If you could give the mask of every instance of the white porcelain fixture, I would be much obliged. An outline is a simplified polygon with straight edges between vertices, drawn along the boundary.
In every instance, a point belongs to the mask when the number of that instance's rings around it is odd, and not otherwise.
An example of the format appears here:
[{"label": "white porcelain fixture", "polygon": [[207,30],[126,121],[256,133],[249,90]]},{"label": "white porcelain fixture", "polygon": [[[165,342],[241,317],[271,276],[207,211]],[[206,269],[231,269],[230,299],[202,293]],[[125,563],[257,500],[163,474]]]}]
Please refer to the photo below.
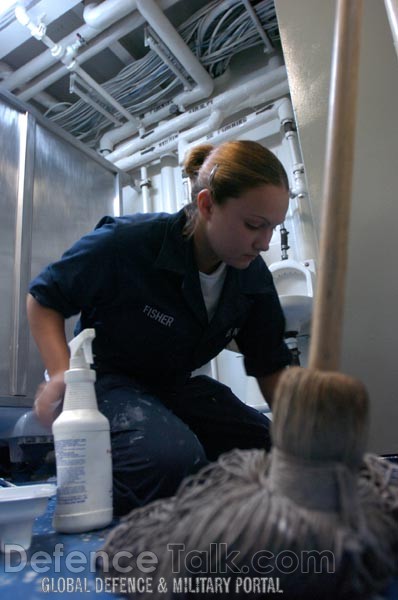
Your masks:
[{"label": "white porcelain fixture", "polygon": [[314,289],[314,280],[313,265],[312,261],[307,261],[303,263],[293,260],[284,260],[271,264],[269,268],[273,276],[274,281],[285,316],[286,320],[286,331],[299,332],[310,322],[312,312]]},{"label": "white porcelain fixture", "polygon": [[32,538],[32,531],[34,519],[45,512],[49,498],[56,494],[56,486],[53,484],[33,484],[35,485],[17,486],[0,488],[0,548],[2,552],[6,552],[10,550],[9,546],[16,545],[21,547],[26,550],[30,547]]}]

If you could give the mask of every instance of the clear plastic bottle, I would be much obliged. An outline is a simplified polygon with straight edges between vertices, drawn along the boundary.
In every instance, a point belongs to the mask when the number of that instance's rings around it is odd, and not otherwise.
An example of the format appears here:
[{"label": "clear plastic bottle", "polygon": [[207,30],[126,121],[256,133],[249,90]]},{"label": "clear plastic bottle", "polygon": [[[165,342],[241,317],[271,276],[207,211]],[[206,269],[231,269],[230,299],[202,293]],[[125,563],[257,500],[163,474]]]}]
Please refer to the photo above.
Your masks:
[{"label": "clear plastic bottle", "polygon": [[69,343],[70,351],[70,369],[65,372],[66,390],[62,412],[53,424],[53,431],[56,457],[57,477],[57,501],[52,525],[57,531],[69,533],[82,532],[104,527],[110,523],[113,517],[112,502],[112,465],[109,421],[98,409],[94,385],[96,377],[95,371],[89,368],[93,361],[91,343],[95,336],[95,329],[85,329]]}]

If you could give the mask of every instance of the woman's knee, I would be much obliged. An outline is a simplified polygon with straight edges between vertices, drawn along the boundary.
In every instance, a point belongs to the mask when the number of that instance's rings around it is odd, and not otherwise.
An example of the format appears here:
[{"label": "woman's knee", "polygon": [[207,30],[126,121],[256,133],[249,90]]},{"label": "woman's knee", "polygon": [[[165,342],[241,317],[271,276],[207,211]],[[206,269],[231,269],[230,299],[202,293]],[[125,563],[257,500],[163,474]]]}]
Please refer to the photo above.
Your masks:
[{"label": "woman's knee", "polygon": [[146,436],[139,432],[125,432],[112,435],[113,442],[112,447],[114,482],[114,500],[115,514],[124,514],[133,508],[144,505],[155,499],[174,495],[183,479],[188,476],[195,473],[208,462],[202,446],[194,434],[176,436],[172,443],[167,439],[157,438],[150,434]]},{"label": "woman's knee", "polygon": [[203,447],[195,434],[187,428],[184,428],[187,430],[178,432],[175,436],[171,436],[167,439],[162,439],[154,451],[154,459],[160,469],[164,472],[171,471],[178,475],[185,476],[195,472],[202,466],[207,463],[207,461]]},{"label": "woman's knee", "polygon": [[207,462],[203,447],[194,433],[189,430],[185,425],[173,431],[164,430],[163,434],[152,432],[148,430],[144,431],[140,430],[119,432],[112,435],[112,450],[114,470],[141,471],[151,471],[154,477],[168,475],[174,479],[195,472]]}]

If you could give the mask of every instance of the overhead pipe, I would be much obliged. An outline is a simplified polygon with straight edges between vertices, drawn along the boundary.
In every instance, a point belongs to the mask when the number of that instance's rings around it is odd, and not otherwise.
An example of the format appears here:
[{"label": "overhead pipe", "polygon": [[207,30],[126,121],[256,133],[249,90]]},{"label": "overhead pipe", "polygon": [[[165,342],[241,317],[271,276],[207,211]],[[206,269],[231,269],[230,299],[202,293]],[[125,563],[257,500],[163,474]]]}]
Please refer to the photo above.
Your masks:
[{"label": "overhead pipe", "polygon": [[98,149],[99,153],[108,158],[109,155],[112,151],[116,143],[120,140],[128,137],[136,132],[136,128],[132,123],[127,122],[120,127],[112,129],[107,132],[101,137]]},{"label": "overhead pipe", "polygon": [[138,120],[134,117],[119,103],[99,84],[78,65],[75,59],[79,44],[78,43],[66,49],[49,38],[46,33],[46,27],[44,23],[40,22],[36,24],[32,21],[25,8],[20,5],[15,10],[15,15],[19,22],[30,30],[32,36],[46,45],[50,50],[52,54],[66,66],[68,70],[75,73],[91,88],[126,119],[134,124],[138,124]]},{"label": "overhead pipe", "polygon": [[[17,70],[7,83],[6,89],[12,90],[19,88],[54,65],[56,58],[50,51],[42,53]],[[75,43],[79,36],[87,42],[99,35],[99,31],[87,25],[83,25],[58,42],[58,45],[63,48],[68,48]],[[62,69],[59,77],[61,77],[67,72],[66,69]]]},{"label": "overhead pipe", "polygon": [[232,138],[239,136],[244,132],[274,120],[278,117],[278,108],[281,100],[278,100],[265,109],[260,109],[252,113],[238,118],[234,121],[225,125],[211,134],[200,138],[196,138],[194,144],[208,143],[215,144],[220,144]]},{"label": "overhead pipe", "polygon": [[182,152],[178,153],[179,158],[188,146],[188,142],[201,136],[203,136],[211,132],[222,123],[223,115],[220,110],[214,110],[207,119],[195,127],[186,131],[179,133],[175,133],[167,139],[162,140],[156,145],[145,149],[138,154],[121,159],[120,164],[132,164],[134,169],[139,164],[148,164],[166,155],[177,152],[180,146]]},{"label": "overhead pipe", "polygon": [[99,4],[91,3],[85,6],[83,13],[83,19],[90,27],[101,31],[122,18],[136,9],[136,4],[135,0],[106,0]]},{"label": "overhead pipe", "polygon": [[[124,147],[127,145],[134,144],[139,139],[143,139],[145,134],[145,142],[143,142],[142,147],[147,143],[151,132],[145,133],[145,127],[149,126],[155,123],[161,122],[170,117],[170,103],[157,110],[152,110],[145,114],[140,121],[141,125],[140,138],[135,138],[127,142],[123,145],[124,151],[121,146],[115,151],[116,157],[110,155],[113,151],[115,145],[122,140],[136,133],[137,129],[130,123],[125,123],[120,127],[109,130],[100,138],[98,152],[104,156],[112,162],[125,155],[129,155],[130,151]],[[190,110],[176,118],[184,117],[184,123],[192,123],[200,119],[201,114],[194,114],[194,110]],[[162,123],[162,127],[166,126],[171,134],[175,129],[176,124],[174,120],[168,120]],[[167,134],[163,131],[162,135],[155,134],[156,141]],[[116,154],[121,150],[121,155]],[[188,113],[193,116],[187,117]],[[180,128],[183,121],[180,122]]]},{"label": "overhead pipe", "polygon": [[[122,22],[118,22],[103,32],[98,35],[94,41],[86,46],[83,46],[75,60],[81,65],[88,60],[117,41],[117,40],[131,32],[144,22],[141,16],[136,12],[135,14],[125,18]],[[68,73],[67,67],[62,64],[57,64],[41,71],[42,75],[40,78],[33,79],[25,89],[17,95],[21,99],[26,101],[33,97],[42,90],[50,86]],[[32,65],[35,71],[40,68],[42,62],[49,53],[52,56],[50,52],[46,51],[30,62],[27,66]],[[58,44],[66,49],[66,53],[73,44],[66,45],[63,40]],[[76,30],[75,36],[80,35],[79,30]],[[87,37],[83,39],[87,42]],[[20,71],[25,67],[21,67]]]},{"label": "overhead pipe", "polygon": [[[222,93],[208,101],[190,109],[180,115],[161,124],[150,134],[144,137],[136,137],[131,140],[120,145],[117,149],[106,156],[107,159],[114,163],[145,148],[174,133],[183,130],[207,116],[216,108],[228,112],[230,108],[238,110],[255,106],[281,96],[288,92],[286,69],[283,65],[269,71],[269,67],[260,69],[251,75],[251,79],[243,78],[234,88]],[[104,135],[100,143],[100,149],[110,148],[112,143],[117,143],[117,129]],[[151,111],[143,116],[141,122],[144,127],[159,120],[158,111]],[[287,91],[281,93],[277,96],[269,93],[275,85],[282,84]],[[122,138],[128,127],[124,128],[119,130]]]},{"label": "overhead pipe", "polygon": [[[29,38],[29,34],[27,30],[19,28],[17,23],[15,23],[15,8],[17,4],[21,4],[30,10],[32,10],[32,14],[36,17],[41,14],[45,14],[45,20],[47,24],[51,23],[61,18],[67,11],[75,11],[76,5],[82,4],[81,0],[0,0],[0,19],[1,23],[0,46],[0,59],[4,59],[23,45]],[[4,6],[9,5],[8,11]],[[4,14],[5,9],[8,14]]]},{"label": "overhead pipe", "polygon": [[[283,63],[278,56],[271,56],[266,67],[258,70],[252,75],[250,81],[248,77],[244,78],[240,81],[240,85],[246,88],[248,95],[244,94],[240,94],[239,101],[244,103],[244,107],[253,107],[264,102],[261,98],[257,101],[256,96],[262,93],[265,84],[271,87],[275,83],[283,80],[287,78],[286,70]],[[122,127],[110,130],[103,135],[100,140],[99,149],[100,153],[108,156],[111,161],[117,159],[109,156],[115,145],[125,140],[131,135],[135,133],[134,129],[125,124]],[[158,109],[153,109],[149,111],[142,117],[141,121],[143,128],[166,119],[170,122],[170,116],[173,104],[171,100]],[[197,117],[196,121],[209,114],[209,110],[200,111],[208,105],[206,103],[194,107],[187,112],[196,113]],[[136,137],[120,145],[116,150],[123,152],[123,156],[130,154],[129,148],[129,144],[135,144]],[[233,93],[229,90],[223,97],[223,102],[238,102]],[[262,82],[255,80],[260,77],[264,77],[267,79]],[[258,84],[258,89],[253,89],[253,83],[252,76],[254,79],[254,85]],[[173,121],[175,124],[175,130],[178,130],[177,122]],[[222,77],[225,82],[225,76],[229,74],[226,72]],[[162,135],[158,139],[165,136],[164,131]],[[117,158],[121,158],[118,154]]]},{"label": "overhead pipe", "polygon": [[178,160],[179,164],[183,163],[186,152],[190,143],[195,140],[208,133],[213,131],[220,126],[225,118],[224,113],[218,109],[214,109],[207,120],[184,132],[179,136],[177,145],[178,153]]},{"label": "overhead pipe", "polygon": [[[163,138],[176,132],[184,129],[199,120],[203,114],[208,114],[211,109],[210,105],[199,111],[190,110],[183,114],[162,123],[151,133],[146,134],[145,137],[136,137],[131,141],[118,148],[113,152],[105,156],[110,162],[114,162],[156,143]],[[104,138],[109,140],[109,136],[104,136],[100,143],[100,148],[104,149]],[[142,123],[146,121],[143,118]]]},{"label": "overhead pipe", "polygon": [[136,0],[137,9],[155,32],[161,39],[195,82],[196,86],[193,90],[184,92],[176,96],[173,100],[180,110],[185,110],[186,105],[190,105],[211,95],[214,88],[214,81],[200,62],[194,55],[188,46],[161,10],[154,0]]},{"label": "overhead pipe", "polygon": [[141,118],[141,124],[143,128],[142,135],[122,144],[114,151],[112,151],[114,146],[120,139],[125,139],[136,131],[126,124],[119,128],[111,130],[103,135],[100,140],[99,148],[99,152],[112,162],[129,155],[168,135],[185,128],[198,121],[202,117],[210,113],[212,101],[208,101],[200,110],[191,109],[176,117],[163,122],[152,132],[145,133],[144,138],[145,127],[162,120],[170,116],[170,106],[164,107],[159,111],[151,111]]},{"label": "overhead pipe", "polygon": [[[190,91],[178,94],[169,105],[163,107],[157,111],[150,111],[143,121],[144,126],[157,122],[162,119],[169,118],[172,104],[176,104],[180,110],[184,109],[184,104],[192,104],[210,94],[213,89],[213,80],[194,55],[163,14],[158,5],[154,4],[154,10],[149,4],[148,0],[146,0],[144,11],[154,31],[167,21],[169,26],[165,28],[168,33],[172,32],[170,39],[162,33],[162,40],[169,46],[179,49],[181,45],[176,40],[181,40],[184,50],[181,55],[177,55],[179,60],[196,82],[196,86]],[[26,101],[36,94],[56,81],[68,71],[64,66],[50,73],[45,77],[19,94],[18,97]],[[80,64],[103,48],[97,47],[80,52],[75,61]],[[112,148],[117,139],[110,145],[114,134],[110,132],[109,136],[104,143],[100,144],[100,153],[105,153]],[[138,128],[133,125],[121,128],[122,139],[136,132]],[[162,0],[160,4],[163,9],[172,4],[177,0]],[[124,33],[128,33],[133,26],[129,25]],[[100,46],[107,47],[110,42],[105,42]],[[123,36],[123,31],[119,29],[119,37]],[[63,46],[62,41],[58,45]]]},{"label": "overhead pipe", "polygon": [[[123,158],[114,164],[121,170],[129,171],[138,168],[144,164],[148,164],[160,158],[166,152],[174,151],[178,146],[179,135],[175,134],[168,139],[160,141],[156,146],[146,149],[129,157]],[[211,142],[220,143],[226,139],[230,139],[231,134],[237,135],[258,124],[264,122],[264,114],[246,117],[235,124],[230,126],[224,132],[222,129],[216,132],[211,138]],[[208,141],[207,138],[197,140],[197,143]]]},{"label": "overhead pipe", "polygon": [[[263,124],[276,116],[277,102],[274,107],[265,113],[261,110],[239,119],[234,123],[228,125],[215,132],[210,139],[208,135],[201,139],[197,139],[195,143],[211,141],[211,143],[220,143],[233,137],[239,136],[243,132],[256,126]],[[189,135],[189,131],[184,133],[171,135],[169,139],[163,140],[154,146],[115,162],[115,164],[119,169],[127,171],[137,168],[145,164],[149,164],[165,153],[176,149],[180,136]],[[275,94],[282,95],[288,93],[288,83],[275,87]]]},{"label": "overhead pipe", "polygon": [[[135,9],[135,3],[129,0],[106,0],[99,5],[101,9],[96,13],[91,12],[90,25],[86,24],[76,29],[59,41],[57,45],[67,48],[75,43],[79,36],[87,42],[97,38],[101,32],[98,24],[103,23],[102,31],[112,26],[113,38],[106,38],[98,47],[94,44],[80,54],[79,59],[80,64],[87,60],[114,41],[125,35],[143,24],[144,20],[138,12],[126,18],[120,23],[116,22],[120,13],[116,5],[130,6],[129,13]],[[6,82],[2,82],[1,87],[10,91],[20,88],[36,77],[42,74],[56,63],[56,58],[47,50],[15,71]],[[37,83],[33,92],[29,95],[29,89],[23,99],[27,100],[50,84],[46,79],[40,87]],[[59,66],[56,72],[52,74],[51,84],[65,75],[67,71],[64,66]],[[178,0],[159,0],[160,6],[164,10],[175,4]],[[108,5],[113,7],[115,18],[109,13]],[[109,17],[105,23],[103,16],[106,12]],[[98,14],[97,21],[94,14]]]},{"label": "overhead pipe", "polygon": [[[156,33],[161,37],[163,41],[177,57],[179,61],[196,83],[194,89],[179,94],[172,100],[182,111],[186,105],[192,104],[212,94],[214,84],[213,80],[162,12],[166,8],[174,4],[177,0],[163,0],[160,7],[151,0],[145,0],[145,2],[134,2],[142,15],[140,21],[135,20],[135,27],[146,19]],[[19,77],[15,74],[14,79],[9,82],[7,89],[12,89],[31,79],[40,72],[52,65],[53,59],[50,53],[42,53],[47,56],[41,55],[24,67],[18,70]],[[23,100],[28,100],[36,93],[49,86],[68,72],[61,67],[18,95]],[[99,52],[100,48],[96,47],[95,51],[83,51],[76,60],[80,63]],[[89,37],[84,28],[75,31],[75,36],[78,34],[87,41],[93,37],[93,31],[91,27]],[[101,18],[101,11],[95,13],[98,17],[97,24],[104,24],[104,19]],[[108,0],[97,6],[98,9],[109,2],[115,3],[117,0]],[[115,39],[119,39],[123,34],[120,29]],[[64,47],[64,39],[57,45]],[[170,112],[163,111],[163,114],[169,116]],[[132,29],[131,24],[125,33]],[[92,25],[94,20],[89,20]],[[107,47],[108,43],[102,46]],[[152,121],[156,121],[156,116]]]},{"label": "overhead pipe", "polygon": [[156,37],[149,27],[145,34],[145,45],[155,52],[158,56],[167,66],[174,74],[180,81],[183,85],[185,90],[191,90],[193,86],[188,80],[184,73],[183,74],[183,69],[173,62],[161,45],[161,41],[156,34]]},{"label": "overhead pipe", "polygon": [[[35,98],[36,101],[44,107],[48,109],[56,109],[57,105],[59,108],[59,101],[54,98],[49,94],[45,92],[40,92]],[[7,80],[11,75],[14,71],[11,67],[2,61],[0,61],[0,82]]]}]

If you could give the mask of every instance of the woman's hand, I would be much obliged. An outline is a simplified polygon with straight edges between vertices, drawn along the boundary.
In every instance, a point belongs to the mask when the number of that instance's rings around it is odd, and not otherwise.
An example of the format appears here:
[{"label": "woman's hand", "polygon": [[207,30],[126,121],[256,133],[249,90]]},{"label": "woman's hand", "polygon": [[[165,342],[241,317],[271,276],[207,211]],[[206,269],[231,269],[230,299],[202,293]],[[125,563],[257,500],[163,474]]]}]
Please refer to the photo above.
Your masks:
[{"label": "woman's hand", "polygon": [[28,294],[27,299],[27,312],[30,328],[43,360],[46,369],[50,375],[50,381],[41,383],[37,391],[33,409],[39,421],[46,427],[50,427],[60,412],[62,400],[65,392],[64,373],[69,367],[69,351],[65,336],[64,317],[54,310],[41,305],[34,297]]},{"label": "woman's hand", "polygon": [[61,411],[62,407],[62,402],[65,390],[64,375],[63,371],[52,376],[50,381],[41,383],[36,393],[33,409],[39,421],[46,427],[50,427]]}]

